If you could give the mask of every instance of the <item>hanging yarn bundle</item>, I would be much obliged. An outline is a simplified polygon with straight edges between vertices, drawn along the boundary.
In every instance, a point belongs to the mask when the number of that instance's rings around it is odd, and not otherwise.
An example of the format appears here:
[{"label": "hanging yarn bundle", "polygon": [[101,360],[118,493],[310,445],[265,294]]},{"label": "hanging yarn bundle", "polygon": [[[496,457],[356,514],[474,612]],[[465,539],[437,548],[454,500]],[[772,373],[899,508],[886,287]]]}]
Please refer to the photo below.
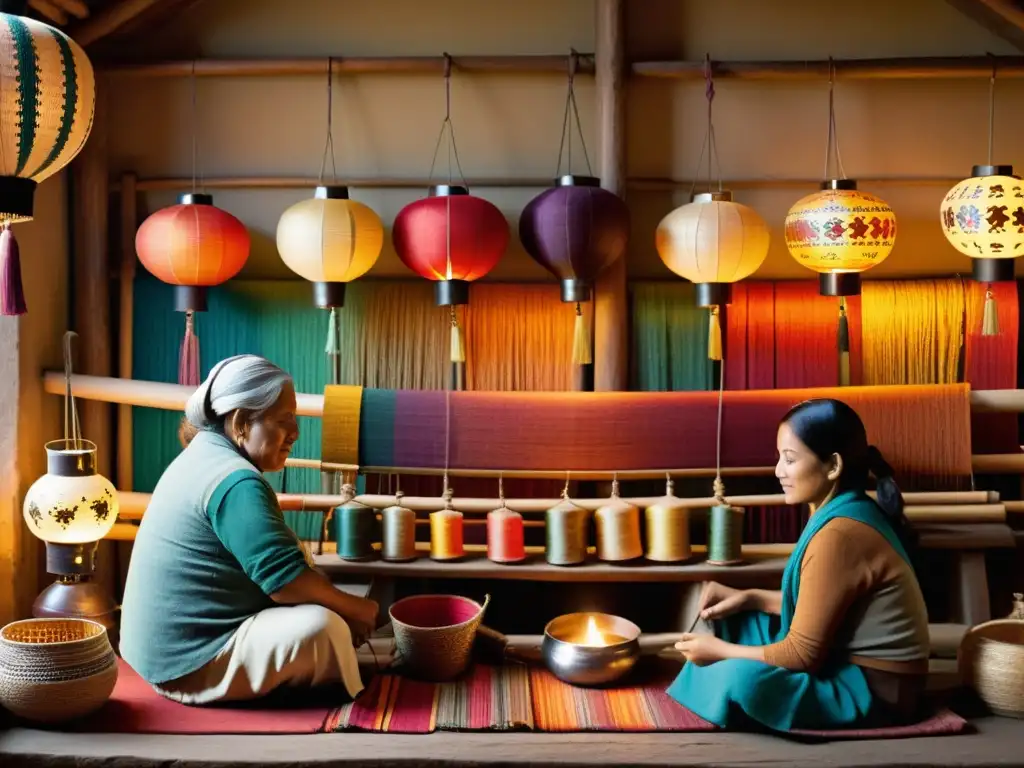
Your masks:
[{"label": "hanging yarn bundle", "polygon": [[364,561],[373,559],[375,555],[373,545],[378,537],[378,523],[376,510],[354,499],[352,499],[335,508],[334,515],[336,522],[337,553],[339,558],[352,561]]},{"label": "hanging yarn bundle", "polygon": [[551,565],[570,566],[584,563],[587,555],[589,511],[575,504],[569,497],[569,480],[567,475],[566,483],[561,493],[560,503],[546,511],[545,531],[546,535],[545,550],[546,561]]},{"label": "hanging yarn bundle", "polygon": [[395,491],[395,504],[382,510],[382,538],[381,555],[383,560],[391,562],[406,562],[417,559],[415,540],[416,516],[414,511],[401,505],[404,494],[399,490]]},{"label": "hanging yarn bundle", "polygon": [[692,556],[689,526],[689,509],[682,505],[682,501],[674,495],[674,484],[670,477],[666,475],[666,494],[645,510],[646,525],[647,559],[659,562],[680,562],[688,559]]},{"label": "hanging yarn bundle", "polygon": [[526,557],[524,537],[523,515],[506,507],[502,479],[499,475],[499,493],[500,507],[487,514],[487,547],[488,557],[492,562],[509,564],[523,561]]},{"label": "hanging yarn bundle", "polygon": [[595,514],[597,553],[599,559],[611,562],[627,562],[643,556],[640,533],[639,508],[619,498],[619,487],[617,478],[613,478],[611,496],[608,503],[600,507]]}]

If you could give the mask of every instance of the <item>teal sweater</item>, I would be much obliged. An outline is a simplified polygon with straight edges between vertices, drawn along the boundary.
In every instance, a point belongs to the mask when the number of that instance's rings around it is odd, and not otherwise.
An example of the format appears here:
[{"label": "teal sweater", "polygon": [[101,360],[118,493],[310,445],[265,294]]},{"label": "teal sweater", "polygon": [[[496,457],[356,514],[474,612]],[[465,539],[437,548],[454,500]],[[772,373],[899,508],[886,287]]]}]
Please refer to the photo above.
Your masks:
[{"label": "teal sweater", "polygon": [[269,596],[300,576],[309,566],[301,543],[285,523],[274,492],[260,472],[223,435],[202,431],[166,469],[154,490],[134,544],[122,603],[120,654],[149,684],[161,684],[193,672],[212,660],[244,620],[275,604]]}]

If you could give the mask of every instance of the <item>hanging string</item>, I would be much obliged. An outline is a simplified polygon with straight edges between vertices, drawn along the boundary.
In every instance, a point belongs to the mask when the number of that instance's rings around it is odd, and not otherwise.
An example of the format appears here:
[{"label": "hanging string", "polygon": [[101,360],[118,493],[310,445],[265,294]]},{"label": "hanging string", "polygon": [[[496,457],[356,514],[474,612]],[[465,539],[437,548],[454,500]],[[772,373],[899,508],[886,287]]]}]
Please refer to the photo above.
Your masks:
[{"label": "hanging string", "polygon": [[64,371],[65,379],[64,426],[64,444],[65,450],[72,450],[80,447],[81,438],[80,425],[74,396],[72,390],[72,350],[71,343],[72,339],[77,337],[77,333],[73,331],[66,331],[63,340]]},{"label": "hanging string", "polygon": [[191,65],[191,76],[190,80],[191,92],[192,149],[192,194],[197,193],[197,173],[199,180],[199,188],[204,188],[203,175],[200,169],[200,157],[198,141],[198,94],[196,68],[196,60],[193,59]]},{"label": "hanging string", "polygon": [[834,85],[836,69],[833,60],[830,56],[828,61],[829,73],[829,105],[828,134],[826,148],[825,166],[823,179],[831,178],[829,172],[831,158],[834,150],[839,178],[846,178],[845,170],[842,162],[835,116],[834,101]]},{"label": "hanging string", "polygon": [[322,185],[328,156],[330,153],[333,180],[337,184],[337,173],[335,149],[333,139],[333,58],[329,57],[327,61],[327,126],[326,139],[318,179],[318,185]]},{"label": "hanging string", "polygon": [[724,405],[724,364],[719,370],[719,382],[716,436],[716,475],[713,485],[713,495],[716,503],[711,507],[708,520],[708,563],[715,565],[729,565],[741,562],[742,558],[741,549],[742,545],[743,511],[739,508],[730,506],[725,497],[725,488],[721,473],[721,458]]},{"label": "hanging string", "polygon": [[430,514],[431,533],[431,558],[438,560],[450,560],[461,558],[464,554],[463,514],[453,509],[453,492],[449,483],[450,441],[451,429],[451,391],[445,391],[445,449],[444,470],[442,479],[445,508]]},{"label": "hanging string", "polygon": [[452,162],[453,158],[463,186],[469,187],[462,170],[457,148],[453,124],[451,118],[451,81],[452,59],[447,52],[443,54],[444,60],[445,100],[446,105],[445,114],[435,148],[428,177],[432,181],[438,153],[447,130],[449,138],[448,147],[448,183],[451,184],[453,180],[452,172],[453,168]]},{"label": "hanging string", "polygon": [[710,55],[706,53],[704,66],[705,94],[707,105],[707,125],[705,135],[697,162],[696,169],[689,194],[692,198],[699,182],[705,154],[708,156],[707,179],[708,191],[711,191],[714,172],[713,164],[718,168],[718,191],[723,191],[723,184],[720,160],[718,155],[713,122],[713,101],[716,94],[713,76],[713,68]]},{"label": "hanging string", "polygon": [[575,118],[576,127],[587,170],[587,174],[592,177],[593,173],[587,150],[574,89],[574,82],[579,62],[579,54],[575,49],[571,49],[568,63],[567,94],[563,120],[563,124],[556,167],[556,177],[561,175],[563,151],[566,155],[567,163],[567,173],[572,175],[572,143],[571,116]]},{"label": "hanging string", "polygon": [[[987,283],[983,313],[982,336],[994,336],[999,334],[998,312],[991,283]],[[996,65],[995,57],[990,52],[989,56],[992,66],[992,70],[990,78],[989,103],[988,148],[987,159],[989,167],[993,164],[994,146],[994,124]]]}]

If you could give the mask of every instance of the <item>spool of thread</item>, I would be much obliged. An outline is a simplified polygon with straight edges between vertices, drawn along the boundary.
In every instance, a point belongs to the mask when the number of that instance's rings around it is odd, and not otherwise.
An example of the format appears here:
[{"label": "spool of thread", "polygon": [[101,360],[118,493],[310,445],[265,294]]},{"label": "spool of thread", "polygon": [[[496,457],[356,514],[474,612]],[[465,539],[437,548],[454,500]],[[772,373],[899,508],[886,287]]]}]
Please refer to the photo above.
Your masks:
[{"label": "spool of thread", "polygon": [[396,495],[396,504],[382,510],[382,545],[381,550],[382,560],[396,562],[410,561],[417,558],[415,542],[416,516],[413,510],[401,506],[402,495],[399,491]]},{"label": "spool of thread", "polygon": [[377,511],[356,501],[349,501],[335,508],[334,515],[336,522],[337,553],[340,558],[345,560],[360,561],[372,559],[374,555],[373,545],[377,537]]},{"label": "spool of thread", "polygon": [[739,507],[722,504],[712,506],[708,518],[708,564],[724,566],[742,564],[742,542],[744,510]]},{"label": "spool of thread", "polygon": [[673,495],[673,484],[670,479],[667,483],[666,495],[645,509],[647,552],[647,559],[659,562],[680,562],[690,559],[692,554],[689,525],[689,509],[682,506],[682,501]]},{"label": "spool of thread", "polygon": [[487,551],[488,557],[492,562],[508,564],[520,562],[526,558],[524,539],[524,531],[523,518],[519,513],[504,507],[488,512],[487,519]]},{"label": "spool of thread", "polygon": [[618,482],[613,480],[611,500],[595,512],[597,548],[598,559],[611,562],[625,562],[642,557],[643,553],[640,532],[639,509],[635,506],[627,503],[618,497]]},{"label": "spool of thread", "polygon": [[463,515],[458,511],[447,509],[434,512],[430,514],[431,541],[430,550],[430,558],[441,561],[458,559],[464,557]]},{"label": "spool of thread", "polygon": [[567,499],[546,511],[546,540],[545,553],[547,562],[554,565],[563,566],[577,565],[585,562],[587,555],[588,525],[589,517],[588,511],[577,506]]}]

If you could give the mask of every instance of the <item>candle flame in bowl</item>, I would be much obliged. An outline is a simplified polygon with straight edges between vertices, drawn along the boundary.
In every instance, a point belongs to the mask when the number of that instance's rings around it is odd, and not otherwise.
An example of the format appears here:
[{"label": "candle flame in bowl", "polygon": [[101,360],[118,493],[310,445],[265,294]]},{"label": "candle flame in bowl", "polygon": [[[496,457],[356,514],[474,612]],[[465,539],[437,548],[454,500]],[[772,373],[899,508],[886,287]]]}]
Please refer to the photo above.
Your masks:
[{"label": "candle flame in bowl", "polygon": [[608,644],[602,632],[598,628],[595,617],[592,616],[588,618],[584,635],[580,644],[591,647],[602,647]]}]

